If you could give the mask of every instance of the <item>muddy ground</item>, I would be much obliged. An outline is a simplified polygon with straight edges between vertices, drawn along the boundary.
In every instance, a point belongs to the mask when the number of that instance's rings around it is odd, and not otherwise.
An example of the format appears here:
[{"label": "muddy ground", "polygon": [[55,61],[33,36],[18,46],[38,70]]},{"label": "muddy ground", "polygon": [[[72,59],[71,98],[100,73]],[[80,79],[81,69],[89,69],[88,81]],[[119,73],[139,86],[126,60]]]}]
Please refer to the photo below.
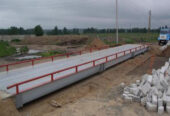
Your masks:
[{"label": "muddy ground", "polygon": [[[146,73],[150,70],[150,65],[151,61],[150,58],[154,52],[152,51],[136,57],[111,68],[102,73],[95,75],[73,85],[65,88],[59,91],[53,93],[40,99],[33,102],[25,105],[22,109],[16,111],[13,101],[10,99],[0,101],[0,116],[19,116],[17,115],[26,116],[83,116],[157,116],[158,114],[154,112],[149,112],[142,106],[138,103],[126,103],[121,99],[122,90],[120,87],[120,83],[124,82],[127,84],[134,82],[138,79],[141,79],[141,76]],[[160,56],[156,55],[153,66],[153,68],[160,68],[168,59],[168,57]],[[166,112],[163,116],[169,116]]]}]

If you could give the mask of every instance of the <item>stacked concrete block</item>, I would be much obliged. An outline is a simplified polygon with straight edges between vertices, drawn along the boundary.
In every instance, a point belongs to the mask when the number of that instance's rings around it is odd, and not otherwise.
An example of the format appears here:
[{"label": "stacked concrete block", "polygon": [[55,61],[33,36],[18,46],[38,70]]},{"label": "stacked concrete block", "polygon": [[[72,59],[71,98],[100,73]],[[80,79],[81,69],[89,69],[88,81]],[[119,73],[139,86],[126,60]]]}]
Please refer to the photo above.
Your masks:
[{"label": "stacked concrete block", "polygon": [[163,106],[159,106],[158,109],[158,114],[160,114],[160,115],[164,113],[164,107]]},{"label": "stacked concrete block", "polygon": [[124,88],[123,97],[126,101],[130,102],[134,101],[135,102],[140,102],[142,106],[145,106],[148,111],[156,111],[159,113],[157,114],[162,114],[166,111],[168,113],[170,113],[170,58],[169,61],[165,63],[165,64],[161,69],[155,70],[152,71],[152,75],[144,74],[146,75],[142,76],[142,80],[135,80],[137,81],[129,86],[127,86]]}]

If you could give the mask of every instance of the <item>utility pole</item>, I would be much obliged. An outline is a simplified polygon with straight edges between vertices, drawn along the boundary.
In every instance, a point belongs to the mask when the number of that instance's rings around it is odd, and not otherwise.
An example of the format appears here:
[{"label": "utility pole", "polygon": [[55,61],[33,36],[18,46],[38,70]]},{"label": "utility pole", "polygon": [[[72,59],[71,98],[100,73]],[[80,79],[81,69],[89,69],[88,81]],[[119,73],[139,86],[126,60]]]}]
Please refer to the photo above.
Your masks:
[{"label": "utility pole", "polygon": [[118,23],[119,23],[118,20],[118,0],[116,0],[116,42],[118,45],[119,41],[119,31],[118,28],[119,30],[119,26]]},{"label": "utility pole", "polygon": [[148,32],[150,32],[151,28],[151,14],[152,16],[151,11],[150,9],[149,13],[149,17],[148,28]]}]

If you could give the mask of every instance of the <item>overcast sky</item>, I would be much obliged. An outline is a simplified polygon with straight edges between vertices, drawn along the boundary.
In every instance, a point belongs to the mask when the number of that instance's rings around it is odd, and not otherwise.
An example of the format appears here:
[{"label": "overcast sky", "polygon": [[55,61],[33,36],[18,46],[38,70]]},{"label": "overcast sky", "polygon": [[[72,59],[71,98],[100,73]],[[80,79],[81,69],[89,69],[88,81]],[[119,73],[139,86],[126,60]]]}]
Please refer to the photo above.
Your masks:
[{"label": "overcast sky", "polygon": [[[115,0],[0,0],[0,28],[7,28],[11,26],[17,26],[17,27],[21,26],[25,28],[31,28],[40,23],[44,28],[48,29],[53,28],[56,24],[60,28],[66,27],[71,28],[84,28],[88,27],[105,28],[115,28]],[[148,21],[148,13],[151,8],[152,11],[152,28],[158,27],[162,25],[170,25],[170,0],[119,0],[119,23],[120,27],[147,27]]]}]

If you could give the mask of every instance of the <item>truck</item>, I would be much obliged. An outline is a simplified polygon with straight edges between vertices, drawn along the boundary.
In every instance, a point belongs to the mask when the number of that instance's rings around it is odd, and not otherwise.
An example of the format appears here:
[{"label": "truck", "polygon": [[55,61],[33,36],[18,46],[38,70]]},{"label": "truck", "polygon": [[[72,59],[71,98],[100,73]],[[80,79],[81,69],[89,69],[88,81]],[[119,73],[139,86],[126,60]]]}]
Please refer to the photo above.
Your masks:
[{"label": "truck", "polygon": [[170,41],[170,28],[161,28],[160,34],[158,38],[158,41],[159,45],[165,45],[169,42],[167,41]]}]

